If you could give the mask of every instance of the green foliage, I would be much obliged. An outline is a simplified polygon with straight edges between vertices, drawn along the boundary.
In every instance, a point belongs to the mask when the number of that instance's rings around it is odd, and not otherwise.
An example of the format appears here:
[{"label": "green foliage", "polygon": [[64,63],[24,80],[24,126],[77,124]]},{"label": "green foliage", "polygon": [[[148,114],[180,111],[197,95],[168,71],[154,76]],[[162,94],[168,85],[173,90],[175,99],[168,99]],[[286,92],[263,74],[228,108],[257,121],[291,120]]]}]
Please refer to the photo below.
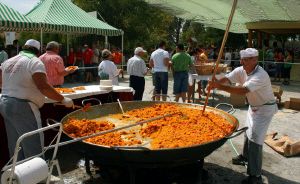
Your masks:
[{"label": "green foliage", "polygon": [[[224,30],[206,27],[203,24],[195,22],[187,21],[184,23],[182,31],[183,30],[181,38],[183,42],[186,42],[192,37],[196,38],[198,42],[197,44],[202,47],[209,47],[211,46],[220,47],[221,44],[223,39],[224,34]],[[235,48],[244,47],[246,44],[246,35],[244,34],[239,34],[229,33],[226,44],[226,47],[230,47]]]},{"label": "green foliage", "polygon": [[[127,51],[132,53],[133,48],[137,46],[143,46],[146,48],[152,48],[162,39],[172,43],[170,35],[170,26],[174,18],[171,16],[155,7],[150,6],[146,2],[139,0],[97,0],[99,1],[93,0],[88,1],[82,0],[74,0],[73,2],[86,11],[96,11],[102,16],[98,16],[101,20],[101,17],[109,24],[124,31],[124,47],[129,50]],[[120,47],[120,38],[116,38],[110,37],[109,40],[113,45]]]},{"label": "green foliage", "polygon": [[[149,50],[154,48],[162,40],[167,41],[170,48],[174,48],[175,44],[180,42],[186,44],[191,37],[195,37],[198,41],[198,45],[207,47],[213,44],[218,47],[219,47],[222,41],[224,32],[223,30],[205,27],[203,24],[175,17],[169,13],[162,10],[160,7],[152,6],[141,0],[73,0],[71,1],[87,12],[96,11],[98,12],[98,18],[119,29],[124,30],[124,42],[125,54],[132,55],[134,48],[138,46],[142,46]],[[76,36],[70,36],[70,42],[72,46],[77,45],[82,45],[86,43],[90,44],[100,40],[100,47],[104,47],[104,37],[96,35],[78,35]],[[236,48],[245,45],[246,36],[241,34],[229,34],[227,43],[227,47],[234,47]],[[55,40],[61,43],[66,43],[66,35],[56,34],[50,34],[44,33],[43,40],[44,44],[50,41]],[[40,39],[40,33],[21,33],[21,40],[25,42],[29,38],[33,38]],[[109,37],[110,44],[117,47],[121,47],[121,37]],[[40,1],[41,4],[43,0]]]}]

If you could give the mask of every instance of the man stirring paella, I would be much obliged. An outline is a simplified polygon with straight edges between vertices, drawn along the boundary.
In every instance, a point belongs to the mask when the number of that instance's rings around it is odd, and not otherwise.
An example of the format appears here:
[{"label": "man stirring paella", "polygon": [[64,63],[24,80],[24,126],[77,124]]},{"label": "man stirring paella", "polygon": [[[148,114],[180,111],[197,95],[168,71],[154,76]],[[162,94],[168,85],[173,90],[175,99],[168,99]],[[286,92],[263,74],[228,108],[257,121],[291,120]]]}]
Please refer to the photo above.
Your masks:
[{"label": "man stirring paella", "polygon": [[[247,169],[248,177],[242,181],[242,184],[255,184],[262,183],[261,170],[262,172],[262,152],[264,139],[268,128],[273,116],[278,111],[276,101],[272,89],[270,79],[266,71],[258,65],[258,51],[253,48],[249,48],[240,51],[241,61],[240,59],[241,66],[237,68],[223,78],[219,79],[220,80],[215,79],[209,82],[209,88],[214,89],[214,88],[228,92],[243,95],[245,95],[249,106],[246,123],[249,129],[246,131],[244,145],[242,154],[232,159],[232,163],[236,165],[242,165],[246,164],[248,165]],[[237,83],[239,86],[228,85],[228,83]]]},{"label": "man stirring paella", "polygon": [[[2,89],[2,95],[0,99],[0,112],[3,117],[7,134],[10,158],[14,153],[14,149],[18,138],[25,133],[41,128],[41,120],[39,108],[43,106],[45,100],[45,96],[56,101],[60,102],[67,107],[73,107],[73,102],[71,98],[64,97],[60,94],[48,83],[46,75],[45,67],[41,60],[36,57],[38,55],[40,48],[40,42],[30,39],[25,44],[22,52],[1,64],[0,69],[0,85]],[[37,154],[42,151],[43,139],[43,135],[35,135],[25,139],[21,144],[22,148],[19,153],[19,160],[21,160]]]}]

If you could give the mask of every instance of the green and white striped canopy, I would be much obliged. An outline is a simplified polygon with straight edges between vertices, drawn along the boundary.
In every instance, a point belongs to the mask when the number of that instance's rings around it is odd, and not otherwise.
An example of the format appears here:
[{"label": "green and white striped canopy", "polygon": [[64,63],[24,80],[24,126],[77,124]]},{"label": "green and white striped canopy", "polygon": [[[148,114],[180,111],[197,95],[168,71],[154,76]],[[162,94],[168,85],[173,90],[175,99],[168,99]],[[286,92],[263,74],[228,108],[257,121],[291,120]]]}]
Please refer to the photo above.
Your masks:
[{"label": "green and white striped canopy", "polygon": [[123,31],[115,28],[105,22],[101,21],[87,13],[83,10],[78,7],[69,0],[45,0],[39,4],[30,11],[26,16],[31,19],[35,22],[39,23],[43,32],[55,32],[59,33],[82,34],[94,34],[108,36],[118,36],[123,34]]},{"label": "green and white striped canopy", "polygon": [[37,31],[39,26],[38,27],[38,23],[33,22],[31,19],[26,17],[17,11],[9,7],[2,3],[0,3],[0,31]]}]

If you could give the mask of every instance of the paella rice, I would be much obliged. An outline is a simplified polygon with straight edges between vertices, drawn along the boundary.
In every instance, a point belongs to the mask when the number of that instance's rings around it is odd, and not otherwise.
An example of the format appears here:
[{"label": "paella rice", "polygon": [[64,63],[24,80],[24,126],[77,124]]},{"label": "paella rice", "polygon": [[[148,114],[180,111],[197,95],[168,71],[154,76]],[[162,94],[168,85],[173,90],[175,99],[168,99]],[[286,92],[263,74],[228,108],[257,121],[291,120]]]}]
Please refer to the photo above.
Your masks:
[{"label": "paella rice", "polygon": [[[177,113],[174,115],[157,120],[156,120],[142,126],[140,126],[138,132],[132,131],[121,131],[87,139],[86,141],[96,144],[111,146],[128,146],[141,144],[143,142],[138,137],[139,134],[142,139],[150,139],[150,149],[174,148],[181,147],[186,147],[205,143],[220,139],[230,134],[234,130],[235,126],[219,115],[213,112],[206,111],[203,115],[200,109],[186,107],[177,104],[163,103],[143,108],[131,110],[126,112],[130,117],[141,120],[144,120],[163,115]],[[72,137],[79,137],[92,134],[97,132],[114,128],[114,124],[108,121],[80,120],[70,119],[64,126],[64,131]],[[125,120],[129,119],[118,114],[109,115],[113,117],[118,117],[119,120]]]},{"label": "paella rice", "polygon": [[85,86],[78,86],[76,87],[71,88],[74,90],[86,90]]},{"label": "paella rice", "polygon": [[55,88],[55,90],[59,93],[75,93],[75,90],[70,88]]}]

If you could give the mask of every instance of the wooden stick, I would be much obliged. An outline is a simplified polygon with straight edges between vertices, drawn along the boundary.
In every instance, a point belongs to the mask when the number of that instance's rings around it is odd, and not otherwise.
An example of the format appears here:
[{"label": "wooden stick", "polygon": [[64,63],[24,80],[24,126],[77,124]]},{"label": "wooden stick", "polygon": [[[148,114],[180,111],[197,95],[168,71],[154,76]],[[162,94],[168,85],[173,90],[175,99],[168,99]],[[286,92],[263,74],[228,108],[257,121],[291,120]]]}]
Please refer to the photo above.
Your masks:
[{"label": "wooden stick", "polygon": [[[58,103],[53,103],[53,106],[64,106],[64,104]],[[73,105],[73,109],[78,108],[84,108],[81,106],[77,105]]]},{"label": "wooden stick", "polygon": [[[222,43],[218,56],[215,67],[212,77],[212,81],[214,81],[217,69],[219,65],[219,63],[223,54],[223,52],[228,35],[229,30],[231,25],[234,13],[236,8],[237,2],[239,0],[234,0],[231,11],[227,24],[223,39]],[[208,97],[209,99],[211,89],[209,88],[208,87],[208,92],[206,98],[202,113],[202,115],[205,111],[206,107],[208,103]]]}]

